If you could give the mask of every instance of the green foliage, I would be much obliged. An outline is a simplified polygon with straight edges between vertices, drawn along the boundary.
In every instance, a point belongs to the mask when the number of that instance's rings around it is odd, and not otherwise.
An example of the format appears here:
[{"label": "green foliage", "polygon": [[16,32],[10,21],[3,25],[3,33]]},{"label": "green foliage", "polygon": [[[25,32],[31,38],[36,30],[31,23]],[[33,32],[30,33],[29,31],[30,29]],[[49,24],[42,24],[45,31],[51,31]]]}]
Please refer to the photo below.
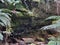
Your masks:
[{"label": "green foliage", "polygon": [[22,4],[21,0],[3,0],[2,3],[6,4],[7,8],[3,8],[2,7],[1,12],[8,13],[12,15],[14,14],[15,15],[19,17],[20,16],[31,16],[31,12],[30,14],[31,11],[27,10],[25,6],[25,5]]},{"label": "green foliage", "polygon": [[56,20],[60,19],[60,16],[51,16],[45,19],[46,20]]},{"label": "green foliage", "polygon": [[51,20],[53,23],[53,21],[55,22],[50,25],[46,26],[45,26],[40,29],[42,29],[46,30],[47,29],[51,29],[60,27],[60,16],[53,16],[46,18],[45,21],[47,20]]},{"label": "green foliage", "polygon": [[8,27],[6,26],[10,27],[12,25],[10,24],[11,18],[8,16],[11,14],[5,13],[0,12],[0,24],[1,26],[5,26]]},{"label": "green foliage", "polygon": [[25,6],[22,4],[21,0],[3,0],[2,3],[3,5],[4,3],[6,7],[7,6],[8,9],[23,9]]},{"label": "green foliage", "polygon": [[[10,27],[11,25],[11,29],[12,27],[14,31],[14,28],[17,32],[18,28],[17,30],[18,27],[20,31],[20,25],[27,26],[28,29],[23,29],[29,32],[30,28],[34,31],[33,32],[35,31],[31,28],[36,28],[33,26],[36,26],[37,23],[34,22],[34,17],[36,16],[37,18],[37,16],[32,14],[34,13],[26,8],[26,5],[23,4],[21,0],[15,0],[17,1],[13,0],[3,0],[3,2],[2,2],[6,7],[5,9],[5,7],[0,9],[1,12],[5,14],[7,14],[7,13],[11,15],[12,16],[8,16],[12,19],[10,21],[10,19],[6,19],[6,21],[3,19],[4,25],[9,23],[8,22],[12,23],[11,24]],[[9,26],[6,26],[7,30],[11,30],[7,28]],[[8,20],[9,20],[7,23],[5,22]],[[2,23],[1,21],[1,25],[3,25]],[[32,32],[31,30],[30,32]],[[32,19],[29,19],[30,18]],[[30,21],[27,21],[28,20]],[[31,23],[31,21],[32,21],[32,22]],[[29,25],[29,23],[30,23],[30,24]],[[39,25],[39,24],[38,23],[38,25]],[[30,26],[30,27],[29,28],[29,26]],[[31,27],[31,26],[32,26],[33,27]],[[25,28],[26,28],[26,27],[25,26]]]}]

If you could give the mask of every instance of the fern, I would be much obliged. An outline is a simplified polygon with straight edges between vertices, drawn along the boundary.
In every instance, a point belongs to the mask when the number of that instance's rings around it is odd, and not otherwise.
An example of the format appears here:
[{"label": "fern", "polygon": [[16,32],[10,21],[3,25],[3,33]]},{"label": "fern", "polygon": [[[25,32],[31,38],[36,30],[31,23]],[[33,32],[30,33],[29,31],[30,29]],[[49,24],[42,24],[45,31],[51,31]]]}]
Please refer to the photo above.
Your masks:
[{"label": "fern", "polygon": [[[55,23],[53,23],[50,25],[42,27],[41,29],[46,30],[47,29],[51,29],[60,27],[60,16],[51,16],[47,18],[46,17],[45,22],[47,20],[51,20],[52,22],[55,21]],[[52,20],[53,19],[55,20]]]}]

